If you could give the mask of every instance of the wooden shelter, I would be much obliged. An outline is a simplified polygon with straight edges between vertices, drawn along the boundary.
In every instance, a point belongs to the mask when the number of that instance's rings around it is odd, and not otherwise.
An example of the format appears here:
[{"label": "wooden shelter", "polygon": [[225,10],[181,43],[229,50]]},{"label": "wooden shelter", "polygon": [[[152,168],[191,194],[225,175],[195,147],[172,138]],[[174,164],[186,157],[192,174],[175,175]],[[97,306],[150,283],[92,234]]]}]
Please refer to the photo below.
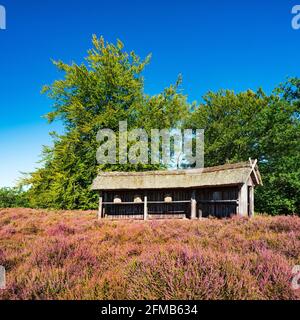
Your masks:
[{"label": "wooden shelter", "polygon": [[92,185],[92,189],[100,193],[98,218],[127,219],[135,219],[188,218],[193,219],[211,216],[220,217],[228,217],[233,215],[250,216],[254,215],[254,187],[262,184],[261,178],[256,161],[249,160],[249,162],[238,163],[200,169],[194,169],[171,171],[129,172],[102,172],[97,176]]}]

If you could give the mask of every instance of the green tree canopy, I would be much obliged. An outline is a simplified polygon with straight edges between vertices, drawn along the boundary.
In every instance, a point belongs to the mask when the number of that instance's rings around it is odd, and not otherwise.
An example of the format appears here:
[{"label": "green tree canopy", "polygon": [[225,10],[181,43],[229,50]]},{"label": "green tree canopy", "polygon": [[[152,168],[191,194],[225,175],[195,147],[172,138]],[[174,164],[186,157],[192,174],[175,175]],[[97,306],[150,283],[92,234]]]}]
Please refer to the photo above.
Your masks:
[{"label": "green tree canopy", "polygon": [[256,210],[274,214],[300,212],[300,113],[299,103],[300,83],[298,79],[291,79],[278,88],[268,97],[261,89],[256,92],[248,91],[236,94],[232,91],[220,91],[216,93],[210,92],[204,96],[204,101],[195,112],[190,114],[190,118],[187,122],[188,127],[205,128],[205,162],[206,166],[222,164],[226,162],[246,161],[250,157],[258,159],[260,168],[263,178],[264,186],[256,189]]},{"label": "green tree canopy", "polygon": [[27,194],[22,188],[17,187],[15,188],[0,188],[0,208],[9,208],[24,207],[28,207],[29,205],[28,195]]},{"label": "green tree canopy", "polygon": [[79,65],[75,63],[69,65],[59,61],[54,62],[55,66],[64,73],[64,78],[44,87],[43,91],[53,100],[53,111],[46,115],[49,122],[59,119],[63,123],[65,130],[63,135],[52,134],[54,141],[54,147],[45,147],[43,151],[43,158],[44,166],[32,173],[26,183],[31,185],[29,195],[32,206],[73,209],[74,208],[85,209],[97,207],[97,196],[90,191],[90,186],[99,169],[104,170],[155,170],[159,166],[143,165],[98,165],[96,159],[96,153],[98,146],[96,136],[99,129],[108,128],[117,131],[119,127],[119,121],[128,120],[128,129],[137,128],[145,128],[148,132],[152,128],[166,128],[178,126],[187,115],[189,107],[185,96],[178,92],[180,81],[166,89],[160,94],[153,96],[146,95],[144,91],[143,70],[150,60],[150,55],[143,61],[133,51],[129,53],[125,51],[123,43],[119,40],[116,44],[105,43],[104,39],[93,36],[93,49],[88,51],[88,55],[83,63]]},{"label": "green tree canopy", "polygon": [[189,104],[186,97],[179,91],[181,79],[158,94],[153,96],[145,94],[144,87],[143,72],[150,59],[150,55],[143,60],[133,52],[125,52],[123,43],[118,40],[116,44],[108,43],[94,36],[92,48],[81,65],[74,63],[70,65],[57,60],[53,63],[63,74],[63,78],[42,89],[53,100],[53,110],[45,116],[49,122],[60,120],[64,126],[64,134],[51,133],[53,138],[53,146],[44,148],[42,157],[43,165],[23,181],[31,186],[28,192],[31,206],[38,207],[90,209],[97,207],[97,196],[89,189],[98,170],[107,170],[138,171],[159,169],[160,165],[125,164],[99,165],[96,159],[96,152],[99,145],[95,138],[99,129],[108,128],[118,132],[119,121],[127,120],[129,130],[135,128],[144,128],[149,134],[151,129],[174,128],[184,127],[205,130],[205,166],[221,165],[227,162],[246,161],[249,157],[258,159],[264,185],[256,189],[256,210],[274,214],[300,212],[300,80],[296,78],[290,79],[276,88],[272,94],[268,95],[261,89],[255,92],[249,90],[238,94],[228,90],[207,93],[199,106]]}]

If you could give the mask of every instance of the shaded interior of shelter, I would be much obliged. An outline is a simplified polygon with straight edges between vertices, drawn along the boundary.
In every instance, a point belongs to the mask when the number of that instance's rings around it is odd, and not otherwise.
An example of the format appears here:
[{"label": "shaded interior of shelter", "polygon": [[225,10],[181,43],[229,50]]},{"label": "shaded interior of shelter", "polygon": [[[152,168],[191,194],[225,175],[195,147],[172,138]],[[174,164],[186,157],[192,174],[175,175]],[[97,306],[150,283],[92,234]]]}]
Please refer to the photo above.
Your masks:
[{"label": "shaded interior of shelter", "polygon": [[147,203],[148,219],[175,218],[191,218],[191,196],[194,191],[194,195],[196,202],[196,218],[213,216],[219,218],[230,217],[237,214],[238,206],[239,186],[229,186],[220,188],[179,189],[145,190],[107,191],[103,192],[103,215],[108,218],[125,219],[144,219],[144,200],[147,196]]}]

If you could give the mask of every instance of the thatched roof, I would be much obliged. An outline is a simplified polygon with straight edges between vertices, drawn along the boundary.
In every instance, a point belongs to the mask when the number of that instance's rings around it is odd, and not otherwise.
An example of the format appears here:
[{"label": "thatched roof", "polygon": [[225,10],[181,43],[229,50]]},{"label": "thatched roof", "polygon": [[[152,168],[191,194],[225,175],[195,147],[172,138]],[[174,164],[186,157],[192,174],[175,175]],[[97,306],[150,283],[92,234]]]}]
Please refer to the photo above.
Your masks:
[{"label": "thatched roof", "polygon": [[227,164],[220,166],[198,169],[158,171],[138,172],[101,172],[92,183],[92,190],[121,190],[144,189],[159,189],[182,188],[204,187],[219,186],[225,186],[238,185],[247,183],[250,177],[255,185],[263,184],[261,178],[256,162],[250,160],[249,162],[245,162],[232,164]]}]

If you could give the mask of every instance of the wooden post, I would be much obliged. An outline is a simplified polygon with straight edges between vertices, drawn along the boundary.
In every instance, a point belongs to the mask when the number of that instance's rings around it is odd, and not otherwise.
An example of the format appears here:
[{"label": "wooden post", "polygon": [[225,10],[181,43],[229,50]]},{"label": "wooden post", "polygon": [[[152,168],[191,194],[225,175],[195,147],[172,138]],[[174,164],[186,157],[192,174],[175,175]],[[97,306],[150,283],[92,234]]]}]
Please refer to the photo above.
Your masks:
[{"label": "wooden post", "polygon": [[196,209],[197,205],[196,198],[196,194],[195,190],[192,191],[191,202],[191,219],[196,219]]},{"label": "wooden post", "polygon": [[249,215],[250,217],[254,216],[254,187],[252,186],[250,187],[249,188]]},{"label": "wooden post", "polygon": [[100,192],[99,197],[99,205],[98,216],[98,220],[102,219],[103,215],[102,217],[103,202],[102,192]]},{"label": "wooden post", "polygon": [[248,216],[248,187],[247,183],[245,183],[240,187],[239,194],[239,202],[238,215],[243,216]]},{"label": "wooden post", "polygon": [[202,209],[200,207],[199,209],[199,214],[198,218],[201,219],[202,219],[203,215]]},{"label": "wooden post", "polygon": [[148,209],[147,200],[147,196],[145,196],[144,199],[144,219],[145,221],[148,220]]},{"label": "wooden post", "polygon": [[[102,217],[105,218],[106,216],[106,209],[105,205],[102,205]],[[103,201],[106,202],[107,202],[107,192],[103,192]]]}]

